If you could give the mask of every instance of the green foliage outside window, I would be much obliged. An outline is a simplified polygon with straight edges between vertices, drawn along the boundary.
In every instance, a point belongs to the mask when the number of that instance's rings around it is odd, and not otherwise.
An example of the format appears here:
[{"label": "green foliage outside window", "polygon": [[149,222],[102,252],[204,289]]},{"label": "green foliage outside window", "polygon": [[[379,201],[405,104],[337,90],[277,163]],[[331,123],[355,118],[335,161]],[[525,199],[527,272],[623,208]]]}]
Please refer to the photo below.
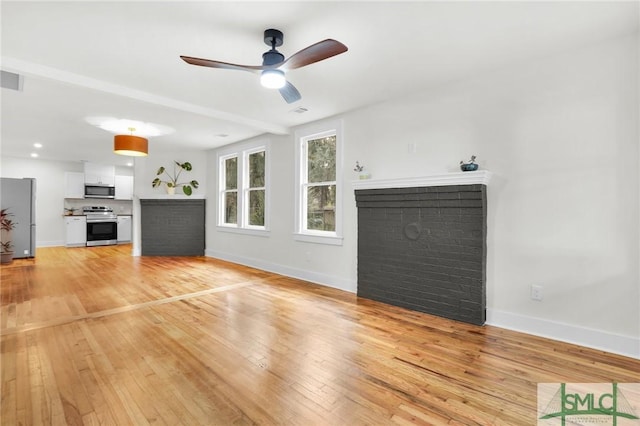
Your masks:
[{"label": "green foliage outside window", "polygon": [[249,155],[249,211],[248,217],[249,225],[256,226],[265,226],[265,151],[260,151]]},{"label": "green foliage outside window", "polygon": [[335,231],[336,179],[336,135],[307,141],[307,230]]},{"label": "green foliage outside window", "polygon": [[225,160],[225,189],[230,190],[237,189],[237,157],[233,157]]},{"label": "green foliage outside window", "polygon": [[310,183],[336,181],[336,135],[328,137],[314,140],[309,140],[307,144],[308,148],[308,174],[307,181]]},{"label": "green foliage outside window", "polygon": [[233,157],[225,160],[224,164],[225,166],[225,182],[224,205],[224,223],[233,224],[237,224],[237,157]]},{"label": "green foliage outside window", "polygon": [[237,192],[226,192],[224,199],[225,203],[224,216],[224,223],[233,224],[237,224]]}]

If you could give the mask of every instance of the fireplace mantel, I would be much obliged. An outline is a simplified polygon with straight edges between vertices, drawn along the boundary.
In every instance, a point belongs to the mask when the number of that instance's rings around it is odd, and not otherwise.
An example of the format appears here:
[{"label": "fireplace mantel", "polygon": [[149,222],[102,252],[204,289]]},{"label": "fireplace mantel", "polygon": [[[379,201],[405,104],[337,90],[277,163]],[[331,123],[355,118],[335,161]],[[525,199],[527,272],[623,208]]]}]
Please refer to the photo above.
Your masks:
[{"label": "fireplace mantel", "polygon": [[352,185],[355,190],[377,189],[398,188],[438,186],[463,185],[473,185],[475,184],[488,185],[492,175],[488,170],[480,170],[479,171],[467,172],[445,173],[419,177],[386,179],[365,179],[353,181]]}]

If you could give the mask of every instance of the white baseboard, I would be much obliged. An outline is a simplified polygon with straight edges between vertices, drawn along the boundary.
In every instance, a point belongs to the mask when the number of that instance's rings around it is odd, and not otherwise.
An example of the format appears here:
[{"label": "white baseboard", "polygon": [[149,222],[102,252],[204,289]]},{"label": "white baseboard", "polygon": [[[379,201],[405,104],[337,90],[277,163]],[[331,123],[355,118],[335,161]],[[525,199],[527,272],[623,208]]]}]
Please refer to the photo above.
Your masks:
[{"label": "white baseboard", "polygon": [[206,249],[205,256],[219,259],[248,266],[294,278],[350,292],[355,293],[357,289],[357,282],[326,274],[294,268],[287,266],[264,261],[264,260],[235,255]]},{"label": "white baseboard", "polygon": [[552,339],[597,349],[630,357],[640,359],[640,337],[626,336],[569,324],[502,311],[487,309],[487,319],[486,324],[507,329]]},{"label": "white baseboard", "polygon": [[43,247],[54,247],[65,246],[65,242],[63,241],[37,241],[36,244],[36,248]]}]

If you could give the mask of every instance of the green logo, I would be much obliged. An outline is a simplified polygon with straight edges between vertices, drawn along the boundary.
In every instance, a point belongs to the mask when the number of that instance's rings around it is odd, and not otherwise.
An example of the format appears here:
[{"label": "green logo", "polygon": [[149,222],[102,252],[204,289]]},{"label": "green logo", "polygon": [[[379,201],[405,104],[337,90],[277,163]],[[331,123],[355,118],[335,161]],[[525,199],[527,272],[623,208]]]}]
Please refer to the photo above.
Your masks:
[{"label": "green logo", "polygon": [[[538,425],[558,425],[564,426],[568,423],[573,425],[608,424],[615,426],[632,425],[640,425],[640,418],[637,411],[640,392],[640,384],[598,383],[585,384],[558,383],[554,384],[538,384]],[[629,399],[624,393],[629,392]]]}]

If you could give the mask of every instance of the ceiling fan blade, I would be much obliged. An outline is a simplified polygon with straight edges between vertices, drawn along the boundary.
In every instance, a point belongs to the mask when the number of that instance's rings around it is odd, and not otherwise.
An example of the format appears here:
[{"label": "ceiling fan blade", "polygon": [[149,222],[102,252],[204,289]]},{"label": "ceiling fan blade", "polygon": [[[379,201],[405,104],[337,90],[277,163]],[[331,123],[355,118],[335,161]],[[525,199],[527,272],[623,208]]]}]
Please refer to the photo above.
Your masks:
[{"label": "ceiling fan blade", "polygon": [[235,64],[212,60],[185,56],[180,56],[181,59],[187,63],[193,65],[208,67],[213,68],[225,69],[238,70],[246,71],[255,73],[265,69],[272,68],[274,67],[243,65]]},{"label": "ceiling fan blade", "polygon": [[301,96],[299,92],[292,84],[287,81],[284,87],[283,87],[278,90],[288,104],[289,104],[301,99]]},{"label": "ceiling fan blade", "polygon": [[296,69],[334,56],[345,52],[349,49],[344,44],[332,39],[326,39],[299,51],[288,58],[278,68],[285,70]]}]

